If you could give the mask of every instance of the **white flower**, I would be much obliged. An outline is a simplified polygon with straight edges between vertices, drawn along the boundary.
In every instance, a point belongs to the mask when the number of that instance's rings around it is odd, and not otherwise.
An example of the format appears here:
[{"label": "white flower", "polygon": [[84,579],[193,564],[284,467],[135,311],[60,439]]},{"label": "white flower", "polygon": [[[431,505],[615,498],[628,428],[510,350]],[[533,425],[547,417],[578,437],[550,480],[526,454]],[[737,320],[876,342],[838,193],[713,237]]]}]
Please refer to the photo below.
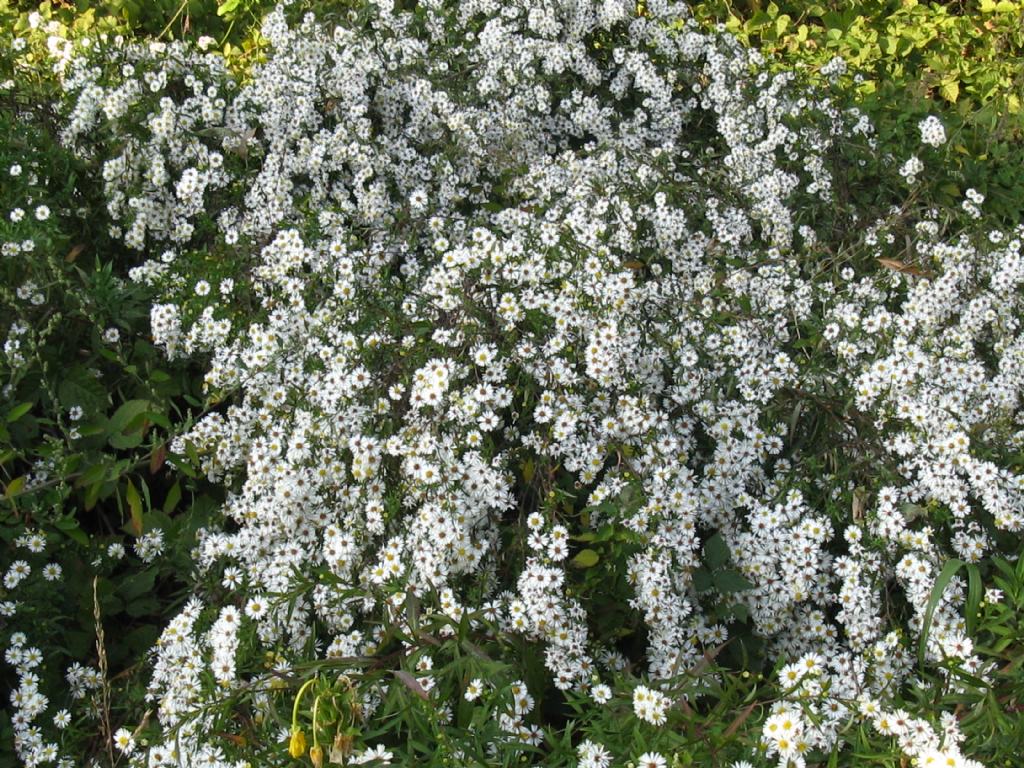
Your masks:
[{"label": "white flower", "polygon": [[480,696],[483,691],[483,682],[480,678],[476,678],[469,683],[464,694],[466,701],[475,701]]},{"label": "white flower", "polygon": [[368,749],[358,754],[349,757],[348,762],[352,765],[357,765],[375,762],[386,765],[390,763],[393,758],[393,753],[387,750],[382,744],[378,744],[376,747]]},{"label": "white flower", "polygon": [[612,692],[609,686],[605,684],[598,684],[593,687],[591,691],[592,697],[596,703],[601,704],[607,703],[612,697]]},{"label": "white flower", "polygon": [[124,728],[120,728],[114,733],[113,738],[114,743],[117,748],[122,754],[129,755],[135,751],[135,741],[130,730]]},{"label": "white flower", "polygon": [[268,607],[264,598],[258,597],[252,597],[246,604],[245,609],[245,613],[249,618],[258,619],[266,615]]},{"label": "white flower", "polygon": [[62,574],[62,567],[56,563],[50,563],[43,567],[42,572],[43,578],[48,581],[54,581],[59,580]]},{"label": "white flower", "polygon": [[45,205],[39,205],[35,210],[35,218],[39,221],[44,221],[48,219],[50,215],[50,209]]},{"label": "white flower", "polygon": [[666,768],[667,762],[665,758],[659,753],[653,752],[646,752],[637,759],[637,768]]},{"label": "white flower", "polygon": [[426,191],[422,189],[418,189],[413,191],[409,198],[409,206],[415,211],[421,211],[425,209],[428,201]]}]

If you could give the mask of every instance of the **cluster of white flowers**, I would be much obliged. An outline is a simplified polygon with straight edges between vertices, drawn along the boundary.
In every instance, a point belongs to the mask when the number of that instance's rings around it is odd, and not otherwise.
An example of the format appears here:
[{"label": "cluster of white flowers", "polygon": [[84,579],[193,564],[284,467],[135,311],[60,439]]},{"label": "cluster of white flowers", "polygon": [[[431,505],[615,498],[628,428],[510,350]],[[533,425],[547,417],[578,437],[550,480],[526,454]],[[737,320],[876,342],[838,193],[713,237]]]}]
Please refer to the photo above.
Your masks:
[{"label": "cluster of white flowers", "polygon": [[154,528],[136,539],[133,545],[134,550],[137,556],[145,563],[151,563],[162,554],[165,546],[164,535],[162,529]]},{"label": "cluster of white flowers", "polygon": [[[40,678],[39,669],[45,660],[41,649],[29,645],[25,632],[13,632],[10,637],[4,656],[6,662],[13,667],[18,677],[18,685],[10,692],[11,720],[14,731],[14,746],[17,754],[29,768],[55,763],[60,768],[70,768],[75,762],[70,758],[60,756],[58,743],[46,740],[40,722],[50,706],[50,700],[39,690]],[[71,696],[76,699],[83,698],[90,690],[101,688],[102,678],[97,670],[74,665],[68,670],[66,678]],[[64,728],[70,723],[70,713],[64,708],[53,714],[53,724],[58,731]]]},{"label": "cluster of white flowers", "polygon": [[[845,653],[839,658],[826,659],[816,654],[808,654],[780,671],[780,683],[789,694],[785,700],[775,703],[763,727],[763,742],[767,756],[777,757],[780,768],[805,765],[805,754],[814,749],[830,749],[836,744],[836,732],[849,718],[851,706],[855,708],[856,714],[865,719],[879,735],[895,739],[902,751],[922,766],[961,768],[981,768],[981,764],[963,757],[960,747],[962,737],[955,717],[948,713],[942,713],[939,733],[926,719],[913,716],[905,710],[884,708],[875,694],[849,688],[848,675],[840,672],[841,667],[851,665],[863,667],[858,659]],[[875,648],[875,655],[881,658],[898,647],[898,641],[892,638]]]},{"label": "cluster of white flowers", "polygon": [[[94,706],[93,698],[103,687],[104,679],[100,670],[74,662],[67,668],[57,701],[52,701],[40,688],[42,677],[41,670],[47,662],[41,648],[30,644],[30,634],[35,622],[25,620],[22,625],[27,631],[15,631],[10,634],[3,658],[18,676],[18,685],[10,691],[11,721],[14,732],[14,748],[20,759],[29,767],[55,765],[59,768],[70,768],[78,763],[76,756],[68,756],[61,745],[59,733],[71,723],[71,710],[59,707],[61,701],[81,708],[80,713],[90,720],[97,718],[100,710]],[[24,590],[33,588],[32,582],[41,578],[50,592],[64,587],[60,583],[65,576],[63,566],[51,560],[33,567],[27,559],[15,559],[4,574],[3,586],[12,597]],[[42,559],[47,556],[47,536],[39,530],[27,529],[13,540],[16,547]],[[163,548],[163,533],[155,530],[136,540],[136,551],[145,562],[151,562]],[[31,615],[22,600],[8,600],[0,604],[0,615],[6,618]],[[118,546],[123,556],[124,546],[116,542],[111,547]],[[123,745],[126,751],[134,742],[126,741]],[[41,642],[44,638],[35,637],[34,642]]]},{"label": "cluster of white flowers", "polygon": [[908,185],[913,185],[917,182],[917,177],[924,169],[924,164],[916,155],[908,158],[899,170],[900,175],[903,177]]},{"label": "cluster of white flowers", "polygon": [[663,725],[667,719],[667,711],[670,704],[669,698],[659,691],[642,686],[638,686],[633,693],[633,709],[636,717],[655,725]]},{"label": "cluster of white flowers", "polygon": [[946,139],[945,129],[939,118],[933,115],[929,115],[918,124],[922,143],[934,147],[938,147],[945,143]]},{"label": "cluster of white flowers", "polygon": [[[827,156],[839,137],[870,132],[863,119],[760,69],[761,59],[723,35],[701,33],[684,6],[658,0],[639,13],[633,2],[429,2],[408,13],[379,0],[358,25],[327,28],[310,15],[290,26],[284,6],[267,15],[262,31],[273,50],[244,85],[235,85],[215,56],[175,43],[147,48],[108,44],[101,54],[123,77],[104,80],[95,59],[73,60],[64,71],[71,106],[64,139],[103,160],[109,210],[125,243],[155,255],[132,274],[164,291],[151,316],[153,337],[169,355],[209,353],[208,390],[237,393],[230,407],[206,415],[172,448],[196,452],[209,478],[231,484],[224,528],[203,531],[196,560],[245,611],[202,596],[192,599],[159,640],[150,692],[170,740],[149,756],[202,754],[210,704],[222,691],[203,684],[205,669],[228,688],[262,672],[237,650],[241,626],[288,665],[304,661],[316,630],[324,657],[375,653],[382,616],[403,625],[406,594],[450,619],[490,612],[503,630],[540,642],[554,685],[614,696],[594,673],[616,670],[614,650],[595,637],[585,602],[567,588],[572,536],[549,480],[543,496],[517,482],[526,455],[538,475],[562,471],[587,502],[590,529],[610,522],[637,535],[644,546],[628,563],[634,607],[648,625],[647,672],[654,681],[691,667],[728,632],[707,617],[709,606],[744,604],[774,653],[802,661],[793,672],[818,710],[812,722],[790,707],[774,714],[765,738],[781,760],[836,743],[848,719],[872,717],[840,704],[868,694],[882,701],[910,676],[905,648],[922,630],[922,606],[947,553],[936,523],[907,511],[944,504],[958,551],[980,554],[992,544],[970,512],[984,509],[1007,532],[1023,528],[1024,481],[974,451],[1004,438],[997,423],[1019,421],[1024,349],[1019,332],[1022,230],[988,242],[940,241],[929,223],[916,229],[903,270],[814,272],[831,226],[806,224],[831,205]],[[884,463],[892,478],[838,535],[820,501],[849,493],[798,451],[782,456],[808,414],[832,421],[843,460]],[[956,658],[982,674],[961,629],[962,589],[953,584],[934,611],[927,658]],[[692,578],[709,536],[718,534],[750,588],[699,595]],[[186,254],[214,246],[242,265],[232,279],[246,287],[245,323],[230,311],[234,285],[217,291]],[[526,504],[526,551],[512,584],[500,580],[502,530]],[[897,214],[864,230],[857,248],[895,264]],[[534,704],[521,682],[510,710],[495,711],[502,730],[534,744],[540,733],[522,719]],[[139,105],[152,105],[148,124],[105,145],[99,121]],[[671,703],[661,691],[641,686],[633,694],[637,718],[664,723]],[[894,628],[885,609],[889,579],[901,585],[914,611]],[[827,366],[802,350],[801,336],[820,323]],[[603,747],[580,746],[581,764],[606,765]],[[941,745],[921,737],[907,753],[924,756]],[[913,157],[899,172],[912,184],[924,165]],[[428,666],[416,672],[426,695],[437,696]],[[487,605],[471,604],[467,584],[486,595]],[[800,403],[792,417],[778,415],[779,402]],[[296,572],[321,583],[297,590]],[[287,606],[265,596],[297,593]]]}]

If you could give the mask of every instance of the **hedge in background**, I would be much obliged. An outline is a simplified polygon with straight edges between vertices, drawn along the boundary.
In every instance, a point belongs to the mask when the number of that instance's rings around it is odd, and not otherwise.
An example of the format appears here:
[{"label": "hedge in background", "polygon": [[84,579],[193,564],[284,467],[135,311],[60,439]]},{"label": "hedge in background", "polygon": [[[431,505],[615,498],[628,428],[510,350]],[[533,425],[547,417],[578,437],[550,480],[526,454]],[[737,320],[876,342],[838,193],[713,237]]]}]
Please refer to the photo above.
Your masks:
[{"label": "hedge in background", "polygon": [[[911,0],[871,0],[855,3],[732,2],[713,0],[694,4],[694,14],[705,23],[720,23],[742,41],[775,58],[777,68],[797,68],[820,82],[822,70],[836,55],[842,57],[850,69],[843,79],[861,107],[871,116],[884,146],[906,150],[913,126],[931,112],[941,115],[949,134],[944,167],[932,169],[927,180],[937,199],[950,206],[970,186],[987,194],[987,213],[1010,222],[1020,221],[1024,186],[1019,170],[1024,162],[1024,7],[1020,0],[983,0],[944,4]],[[870,190],[858,196],[860,206],[870,201]]]}]

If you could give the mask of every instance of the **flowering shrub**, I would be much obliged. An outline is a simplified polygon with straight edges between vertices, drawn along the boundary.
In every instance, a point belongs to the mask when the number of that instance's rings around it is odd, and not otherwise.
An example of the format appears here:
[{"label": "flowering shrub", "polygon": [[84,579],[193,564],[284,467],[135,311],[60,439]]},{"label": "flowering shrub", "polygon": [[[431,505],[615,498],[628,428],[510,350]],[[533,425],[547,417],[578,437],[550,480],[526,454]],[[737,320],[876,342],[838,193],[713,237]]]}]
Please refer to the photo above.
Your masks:
[{"label": "flowering shrub", "polygon": [[[984,199],[973,189],[961,212],[934,209],[915,187],[924,162],[886,180],[911,189],[879,219],[833,206],[833,168],[885,155],[867,119],[785,73],[769,75],[759,54],[697,26],[685,6],[662,2],[427,2],[406,6],[383,0],[315,18],[284,3],[264,19],[267,60],[237,81],[216,54],[181,43],[97,42],[57,61],[67,96],[62,138],[101,173],[113,235],[141,254],[131,279],[159,293],[150,316],[153,339],[170,358],[204,358],[209,411],[171,444],[172,453],[227,489],[223,523],[201,530],[195,555],[200,587],[155,643],[148,695],[156,717],[112,739],[131,765],[278,765],[295,758],[345,763],[609,765],[613,759],[660,767],[699,744],[712,758],[798,766],[870,737],[926,765],[976,766],[952,712],[901,708],[911,690],[932,684],[965,697],[997,672],[974,643],[985,555],[1017,552],[1024,515],[1020,422],[1022,229],[1003,233],[970,226]],[[689,726],[705,700],[744,704],[713,739]],[[768,674],[772,697],[757,707],[749,672]],[[942,121],[923,122],[924,144],[942,143]]]}]

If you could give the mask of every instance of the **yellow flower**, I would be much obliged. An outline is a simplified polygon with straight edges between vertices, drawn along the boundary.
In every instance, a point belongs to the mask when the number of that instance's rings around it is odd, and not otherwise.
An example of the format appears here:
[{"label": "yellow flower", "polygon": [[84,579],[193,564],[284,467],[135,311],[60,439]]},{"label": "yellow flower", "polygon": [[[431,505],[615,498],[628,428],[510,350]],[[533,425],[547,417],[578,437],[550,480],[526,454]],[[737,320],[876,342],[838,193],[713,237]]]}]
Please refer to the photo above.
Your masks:
[{"label": "yellow flower", "polygon": [[306,742],[304,732],[298,728],[294,728],[292,732],[289,744],[289,753],[294,758],[299,758],[306,752]]}]

